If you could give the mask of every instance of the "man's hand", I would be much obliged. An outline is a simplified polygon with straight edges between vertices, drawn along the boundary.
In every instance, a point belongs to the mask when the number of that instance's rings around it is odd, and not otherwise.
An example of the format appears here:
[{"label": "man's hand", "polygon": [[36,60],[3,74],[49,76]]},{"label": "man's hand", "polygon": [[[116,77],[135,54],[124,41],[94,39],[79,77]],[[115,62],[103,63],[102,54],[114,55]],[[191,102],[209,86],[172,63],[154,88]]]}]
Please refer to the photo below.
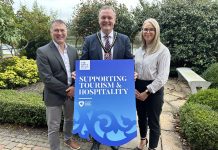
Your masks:
[{"label": "man's hand", "polygon": [[136,72],[134,72],[134,79],[135,81],[138,77],[138,73]]},{"label": "man's hand", "polygon": [[76,80],[76,72],[74,71],[71,73],[72,79]]},{"label": "man's hand", "polygon": [[74,87],[72,86],[70,86],[66,91],[67,96],[71,98],[74,97]]}]

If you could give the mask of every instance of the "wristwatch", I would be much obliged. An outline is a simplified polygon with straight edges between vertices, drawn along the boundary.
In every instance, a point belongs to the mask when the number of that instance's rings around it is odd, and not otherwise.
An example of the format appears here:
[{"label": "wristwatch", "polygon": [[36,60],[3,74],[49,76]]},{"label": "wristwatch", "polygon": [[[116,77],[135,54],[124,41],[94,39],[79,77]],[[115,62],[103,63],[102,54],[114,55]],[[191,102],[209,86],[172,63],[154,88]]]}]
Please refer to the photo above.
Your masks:
[{"label": "wristwatch", "polygon": [[147,88],[145,91],[147,95],[150,95],[151,93]]}]

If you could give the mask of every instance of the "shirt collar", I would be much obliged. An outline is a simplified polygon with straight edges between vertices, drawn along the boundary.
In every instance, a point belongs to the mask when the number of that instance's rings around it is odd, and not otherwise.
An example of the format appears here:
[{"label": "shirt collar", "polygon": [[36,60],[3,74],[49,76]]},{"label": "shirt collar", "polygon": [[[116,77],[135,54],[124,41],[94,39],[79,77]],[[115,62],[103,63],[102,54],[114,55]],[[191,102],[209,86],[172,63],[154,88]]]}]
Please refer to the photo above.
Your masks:
[{"label": "shirt collar", "polygon": [[[114,35],[113,33],[114,33],[113,29],[112,32],[108,35],[112,40]],[[106,34],[101,31],[100,30],[101,36],[102,40]]]},{"label": "shirt collar", "polygon": [[140,50],[141,48],[141,52],[142,56],[145,55],[145,51],[141,46]]},{"label": "shirt collar", "polygon": [[[57,49],[59,50],[60,48],[59,44],[57,43],[53,40],[54,43]],[[65,51],[67,48],[67,44],[65,43],[64,42],[65,46]]]}]

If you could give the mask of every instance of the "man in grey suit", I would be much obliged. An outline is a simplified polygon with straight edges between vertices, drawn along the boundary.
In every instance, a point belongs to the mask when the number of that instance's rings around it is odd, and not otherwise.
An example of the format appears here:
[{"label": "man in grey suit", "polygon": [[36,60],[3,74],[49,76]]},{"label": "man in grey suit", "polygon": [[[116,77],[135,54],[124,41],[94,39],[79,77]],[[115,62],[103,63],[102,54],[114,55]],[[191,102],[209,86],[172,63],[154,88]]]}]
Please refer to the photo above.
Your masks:
[{"label": "man in grey suit", "polygon": [[80,149],[79,145],[72,139],[73,114],[74,106],[73,96],[74,94],[74,81],[71,77],[71,72],[75,70],[74,65],[75,62],[78,58],[77,51],[73,48],[65,43],[67,36],[67,27],[65,23],[61,20],[56,20],[52,22],[50,30],[52,41],[46,45],[38,48],[37,53],[37,63],[40,77],[44,84],[43,98],[45,102],[46,108],[46,116],[48,128],[48,138],[51,150],[60,150],[59,129],[60,127],[62,111],[64,115],[64,144],[73,149]]},{"label": "man in grey suit", "polygon": [[[110,6],[104,6],[100,9],[99,14],[99,23],[101,30],[98,32],[92,35],[86,37],[84,43],[82,51],[82,55],[80,59],[83,60],[103,60],[122,59],[133,59],[133,55],[131,53],[131,46],[129,38],[125,35],[120,33],[118,33],[113,30],[116,18],[116,14],[114,8]],[[94,141],[91,150],[99,150],[100,143],[95,140]],[[114,146],[110,147],[114,150],[118,150],[119,148],[120,147]],[[72,76],[76,76],[73,73]]]}]

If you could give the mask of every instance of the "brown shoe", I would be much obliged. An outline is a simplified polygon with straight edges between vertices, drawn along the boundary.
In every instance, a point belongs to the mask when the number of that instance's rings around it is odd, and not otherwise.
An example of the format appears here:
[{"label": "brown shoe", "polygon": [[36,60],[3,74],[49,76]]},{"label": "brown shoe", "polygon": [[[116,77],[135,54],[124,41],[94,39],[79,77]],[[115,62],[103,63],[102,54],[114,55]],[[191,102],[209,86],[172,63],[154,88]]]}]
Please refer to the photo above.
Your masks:
[{"label": "brown shoe", "polygon": [[80,148],[81,147],[77,144],[79,143],[77,143],[71,139],[64,141],[64,144],[70,148],[70,149],[75,150],[79,150]]}]

